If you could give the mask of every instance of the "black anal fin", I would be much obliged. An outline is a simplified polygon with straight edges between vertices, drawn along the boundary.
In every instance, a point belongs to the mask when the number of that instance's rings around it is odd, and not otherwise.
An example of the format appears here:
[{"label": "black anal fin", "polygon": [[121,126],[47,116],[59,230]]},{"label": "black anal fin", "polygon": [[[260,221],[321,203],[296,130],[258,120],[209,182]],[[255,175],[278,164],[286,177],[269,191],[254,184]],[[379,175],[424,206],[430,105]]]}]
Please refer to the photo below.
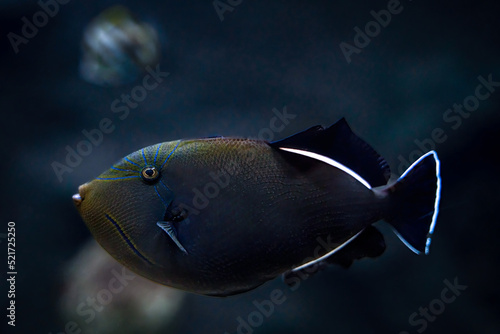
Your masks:
[{"label": "black anal fin", "polygon": [[318,125],[296,134],[281,140],[269,143],[270,146],[276,148],[291,148],[303,150],[319,154],[330,158],[349,168],[358,174],[373,187],[386,185],[391,175],[390,169],[386,161],[369,145],[363,140],[353,133],[346,120],[343,118],[326,129]]},{"label": "black anal fin", "polygon": [[186,254],[188,254],[186,250],[182,245],[177,238],[177,233],[175,227],[174,227],[172,222],[168,221],[160,221],[156,224],[164,231],[165,231],[168,235],[174,242],[179,248],[180,250]]},{"label": "black anal fin", "polygon": [[385,241],[382,234],[373,226],[369,226],[353,240],[343,248],[313,266],[309,266],[299,270],[291,270],[284,273],[283,276],[285,283],[292,283],[301,278],[307,277],[320,271],[332,264],[340,265],[345,268],[350,267],[354,261],[367,257],[373,258],[381,255],[386,250]]},{"label": "black anal fin", "polygon": [[370,225],[354,240],[342,249],[323,260],[329,264],[336,264],[346,268],[350,267],[355,260],[357,260],[368,257],[373,258],[380,256],[385,251],[386,245],[382,233],[380,232],[374,227]]}]

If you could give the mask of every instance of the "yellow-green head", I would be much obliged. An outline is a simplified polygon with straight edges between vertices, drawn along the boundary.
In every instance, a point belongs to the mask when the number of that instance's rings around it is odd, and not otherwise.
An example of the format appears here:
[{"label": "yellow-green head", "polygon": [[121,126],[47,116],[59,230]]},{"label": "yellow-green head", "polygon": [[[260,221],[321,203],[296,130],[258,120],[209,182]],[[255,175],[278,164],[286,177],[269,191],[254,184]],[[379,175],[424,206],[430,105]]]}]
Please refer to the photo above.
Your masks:
[{"label": "yellow-green head", "polygon": [[73,196],[74,203],[89,229],[101,246],[120,262],[147,277],[151,276],[151,267],[163,267],[168,266],[164,254],[168,253],[168,243],[160,241],[165,237],[157,223],[163,221],[166,210],[173,198],[173,193],[169,188],[165,173],[165,169],[181,141],[175,141],[150,146],[135,152],[120,160],[94,180],[80,186],[77,194]]}]

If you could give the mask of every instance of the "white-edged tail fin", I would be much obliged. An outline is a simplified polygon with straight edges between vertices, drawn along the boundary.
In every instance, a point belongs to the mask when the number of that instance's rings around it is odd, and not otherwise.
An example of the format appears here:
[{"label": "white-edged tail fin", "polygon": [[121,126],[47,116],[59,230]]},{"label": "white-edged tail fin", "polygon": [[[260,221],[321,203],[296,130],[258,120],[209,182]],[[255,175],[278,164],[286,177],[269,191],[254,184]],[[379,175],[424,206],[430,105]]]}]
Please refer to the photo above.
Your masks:
[{"label": "white-edged tail fin", "polygon": [[392,204],[392,208],[385,220],[391,224],[399,238],[413,251],[418,254],[423,253],[428,254],[432,236],[434,231],[439,210],[439,205],[441,192],[440,162],[435,151],[430,151],[422,156],[409,167],[394,184],[390,185],[383,189],[391,198]]}]

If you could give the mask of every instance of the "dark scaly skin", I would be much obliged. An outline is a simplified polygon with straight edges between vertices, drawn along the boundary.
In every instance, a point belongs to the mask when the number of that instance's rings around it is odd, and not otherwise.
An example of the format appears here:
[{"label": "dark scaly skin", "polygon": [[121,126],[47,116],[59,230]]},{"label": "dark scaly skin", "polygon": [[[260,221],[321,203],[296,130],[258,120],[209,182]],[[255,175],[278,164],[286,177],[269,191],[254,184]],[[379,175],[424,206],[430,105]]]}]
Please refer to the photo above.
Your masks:
[{"label": "dark scaly skin", "polygon": [[[151,146],[131,154],[113,167],[98,178],[80,188],[82,202],[78,209],[95,238],[108,252],[124,265],[143,276],[160,283],[196,293],[223,296],[242,292],[252,289],[284,272],[324,254],[329,251],[319,246],[317,238],[329,239],[332,249],[341,244],[370,224],[382,218],[389,202],[381,193],[368,189],[349,175],[325,163],[272,148],[266,142],[244,139],[210,138],[204,139],[169,142]],[[178,216],[181,211],[184,217],[175,222],[178,239],[189,254],[184,254],[155,222]],[[147,184],[138,176],[145,164],[156,166],[161,172],[161,183]],[[207,201],[199,201],[199,192],[208,194]]]}]

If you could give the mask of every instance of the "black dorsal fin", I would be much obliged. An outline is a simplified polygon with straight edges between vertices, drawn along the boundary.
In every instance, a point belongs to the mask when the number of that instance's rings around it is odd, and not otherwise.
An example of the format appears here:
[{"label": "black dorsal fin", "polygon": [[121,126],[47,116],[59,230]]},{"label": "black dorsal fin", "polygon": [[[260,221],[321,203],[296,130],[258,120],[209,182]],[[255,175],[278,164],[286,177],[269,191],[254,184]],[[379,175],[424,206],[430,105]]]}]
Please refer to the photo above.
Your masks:
[{"label": "black dorsal fin", "polygon": [[326,129],[319,125],[310,128],[304,131],[281,140],[270,143],[272,147],[279,148],[281,147],[299,149],[316,153],[330,158],[346,166],[358,174],[369,183],[372,187],[376,187],[386,185],[391,173],[387,162],[369,145],[363,140],[353,133],[344,117]]}]

